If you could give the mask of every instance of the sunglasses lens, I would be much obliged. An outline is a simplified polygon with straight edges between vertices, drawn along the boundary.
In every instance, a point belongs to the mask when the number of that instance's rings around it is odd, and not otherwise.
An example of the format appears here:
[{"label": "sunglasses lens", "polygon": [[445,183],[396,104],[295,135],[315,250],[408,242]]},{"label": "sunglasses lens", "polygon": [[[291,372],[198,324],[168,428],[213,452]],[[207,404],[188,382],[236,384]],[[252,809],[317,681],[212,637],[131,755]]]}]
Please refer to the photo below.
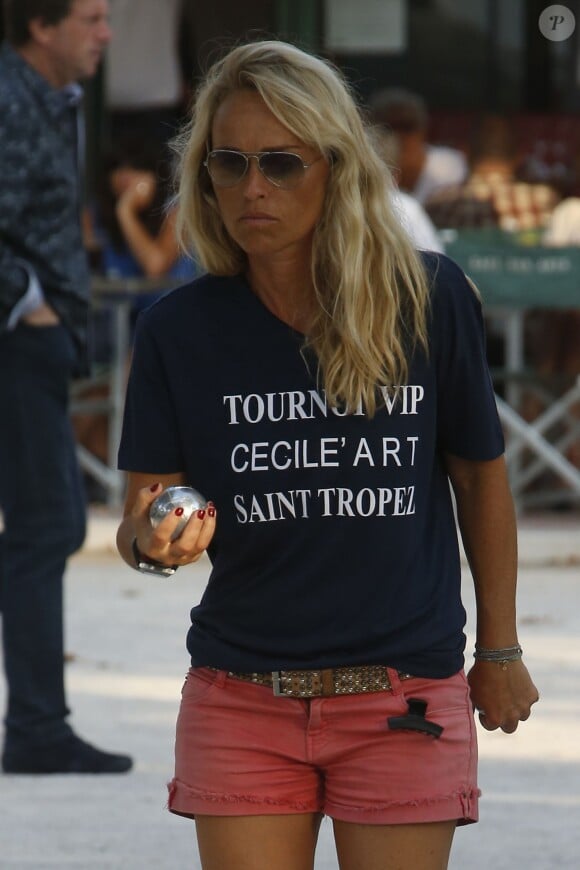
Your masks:
[{"label": "sunglasses lens", "polygon": [[[301,158],[291,152],[262,152],[257,159],[261,172],[270,182],[279,187],[289,189],[299,184],[304,174],[305,169]],[[229,187],[237,185],[245,175],[249,159],[258,155],[246,155],[241,152],[217,149],[209,153],[205,164],[212,180],[217,186]]]},{"label": "sunglasses lens", "polygon": [[207,168],[212,181],[219,186],[233,186],[239,182],[246,172],[247,160],[243,154],[232,151],[222,150],[211,151],[208,156],[207,161]]},{"label": "sunglasses lens", "polygon": [[304,168],[301,158],[295,154],[283,152],[267,152],[260,155],[259,164],[261,169],[266,178],[276,185],[283,188],[290,188],[297,185],[302,179],[304,172]]}]

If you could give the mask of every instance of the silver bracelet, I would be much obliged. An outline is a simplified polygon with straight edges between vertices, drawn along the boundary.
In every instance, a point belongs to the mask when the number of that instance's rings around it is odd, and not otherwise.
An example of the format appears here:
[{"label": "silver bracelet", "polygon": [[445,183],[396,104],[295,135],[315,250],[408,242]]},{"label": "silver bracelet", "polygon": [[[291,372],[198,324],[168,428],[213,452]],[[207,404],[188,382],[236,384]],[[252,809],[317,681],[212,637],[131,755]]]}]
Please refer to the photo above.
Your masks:
[{"label": "silver bracelet", "polygon": [[474,658],[479,661],[490,662],[500,664],[505,671],[509,662],[520,660],[523,654],[522,647],[518,644],[510,647],[493,649],[482,648],[476,644],[474,654]]}]

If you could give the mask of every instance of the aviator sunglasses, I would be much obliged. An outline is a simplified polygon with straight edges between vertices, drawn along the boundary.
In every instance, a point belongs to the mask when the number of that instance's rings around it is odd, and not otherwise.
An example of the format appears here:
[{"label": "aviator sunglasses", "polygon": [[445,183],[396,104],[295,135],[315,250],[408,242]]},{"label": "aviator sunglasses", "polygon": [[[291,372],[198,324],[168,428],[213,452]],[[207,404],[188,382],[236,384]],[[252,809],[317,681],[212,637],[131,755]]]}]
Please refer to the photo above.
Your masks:
[{"label": "aviator sunglasses", "polygon": [[251,158],[256,159],[259,170],[266,179],[275,186],[284,189],[292,189],[300,183],[306,171],[316,162],[321,159],[322,154],[310,163],[304,162],[300,156],[292,152],[280,151],[246,152],[223,149],[209,151],[203,164],[206,168],[213,183],[220,187],[233,187],[243,179],[247,172]]}]

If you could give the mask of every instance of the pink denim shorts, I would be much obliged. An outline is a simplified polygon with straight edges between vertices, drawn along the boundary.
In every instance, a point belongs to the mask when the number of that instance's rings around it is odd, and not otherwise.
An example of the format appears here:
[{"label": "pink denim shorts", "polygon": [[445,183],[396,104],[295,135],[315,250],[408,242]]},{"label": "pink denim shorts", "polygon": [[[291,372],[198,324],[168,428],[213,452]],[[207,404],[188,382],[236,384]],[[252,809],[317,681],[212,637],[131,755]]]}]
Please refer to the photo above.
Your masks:
[{"label": "pink denim shorts", "polygon": [[[231,678],[225,672],[196,667],[187,674],[177,723],[175,777],[169,785],[169,810],[189,818],[198,815],[231,816],[306,813],[325,814],[340,821],[373,824],[396,824],[456,820],[460,825],[478,820],[478,807],[476,730],[466,677],[462,671],[447,679],[414,678],[400,682],[396,671],[388,669],[393,691],[306,700],[274,696],[272,689]],[[444,727],[439,739],[417,731],[391,729],[387,720],[407,714],[410,697],[427,701],[426,718]]]}]

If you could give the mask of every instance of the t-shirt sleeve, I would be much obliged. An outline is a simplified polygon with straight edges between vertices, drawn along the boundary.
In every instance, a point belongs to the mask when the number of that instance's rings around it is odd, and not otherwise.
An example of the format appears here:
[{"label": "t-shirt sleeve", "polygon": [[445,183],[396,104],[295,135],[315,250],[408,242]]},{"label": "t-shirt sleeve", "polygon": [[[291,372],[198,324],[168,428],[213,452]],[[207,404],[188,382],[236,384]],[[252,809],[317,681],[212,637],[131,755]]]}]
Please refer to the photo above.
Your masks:
[{"label": "t-shirt sleeve", "polygon": [[437,368],[438,407],[437,414],[438,445],[441,450],[469,460],[484,461],[495,459],[504,452],[505,445],[486,356],[485,333],[481,301],[475,287],[456,264],[445,256],[441,256],[434,281],[432,302],[433,336],[432,350]]},{"label": "t-shirt sleeve", "polygon": [[179,440],[177,419],[168,376],[160,346],[155,337],[155,331],[149,320],[150,312],[140,314],[138,319],[130,374],[128,381],[121,440],[118,456],[119,469],[149,473],[169,474],[185,470],[185,465]]}]

